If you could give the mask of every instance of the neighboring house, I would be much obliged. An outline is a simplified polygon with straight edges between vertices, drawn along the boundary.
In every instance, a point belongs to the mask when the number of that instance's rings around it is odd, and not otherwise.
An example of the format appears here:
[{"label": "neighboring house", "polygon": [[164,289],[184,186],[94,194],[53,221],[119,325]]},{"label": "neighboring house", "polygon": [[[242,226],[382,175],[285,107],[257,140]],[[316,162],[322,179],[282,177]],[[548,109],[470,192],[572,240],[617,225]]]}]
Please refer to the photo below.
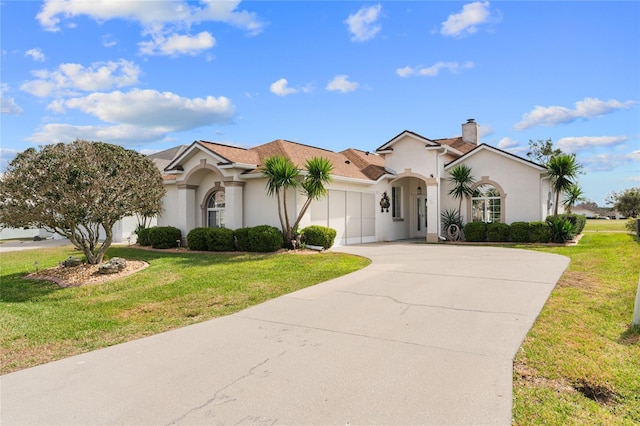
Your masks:
[{"label": "neighboring house", "polygon": [[[312,203],[301,223],[300,229],[312,224],[332,227],[337,231],[336,245],[415,238],[424,238],[430,242],[437,242],[441,233],[441,212],[446,209],[457,209],[458,201],[449,196],[448,171],[459,163],[469,165],[476,180],[474,187],[476,196],[462,203],[462,216],[465,223],[474,220],[504,222],[544,220],[551,211],[553,199],[545,167],[517,156],[479,142],[479,125],[473,120],[468,120],[462,127],[462,136],[448,139],[430,139],[409,131],[402,132],[371,153],[351,148],[338,153],[285,140],[278,140],[249,149],[202,141],[155,154],[165,159],[173,153],[173,158],[164,168],[167,191],[162,215],[158,219],[158,225],[169,225],[179,227],[185,236],[194,227],[218,226],[233,229],[264,224],[280,227],[275,198],[267,196],[266,181],[259,169],[266,158],[275,155],[286,156],[302,170],[306,160],[315,156],[327,158],[333,163],[333,180],[328,186],[327,196]],[[294,217],[304,203],[304,196],[292,190],[288,194],[290,217]],[[386,194],[390,203],[389,209],[380,208],[381,201]]]},{"label": "neighboring house", "polygon": [[600,216],[599,213],[589,209],[581,207],[575,207],[571,209],[571,213],[578,215],[583,215],[588,219],[597,218]]},{"label": "neighboring house", "polygon": [[32,239],[36,237],[44,239],[46,238],[50,238],[53,234],[41,228],[33,227],[28,227],[24,228],[0,228],[0,240],[19,239]]}]

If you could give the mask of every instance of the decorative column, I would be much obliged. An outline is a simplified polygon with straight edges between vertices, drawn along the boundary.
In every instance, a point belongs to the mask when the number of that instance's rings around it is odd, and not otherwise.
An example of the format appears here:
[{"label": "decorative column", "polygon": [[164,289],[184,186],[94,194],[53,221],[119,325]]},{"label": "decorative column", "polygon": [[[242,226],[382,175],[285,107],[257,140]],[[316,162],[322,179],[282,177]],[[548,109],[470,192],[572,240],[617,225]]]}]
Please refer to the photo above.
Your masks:
[{"label": "decorative column", "polygon": [[439,241],[438,236],[439,232],[438,227],[439,222],[438,199],[438,187],[435,179],[427,179],[426,185],[427,203],[427,242],[434,243]]},{"label": "decorative column", "polygon": [[236,181],[224,181],[225,193],[225,228],[234,229],[242,228],[244,223],[243,204],[243,189],[246,182]]},{"label": "decorative column", "polygon": [[176,226],[181,230],[183,238],[186,238],[187,233],[192,229],[196,227],[196,207],[197,205],[195,196],[197,185],[177,184],[178,192],[178,222]]}]

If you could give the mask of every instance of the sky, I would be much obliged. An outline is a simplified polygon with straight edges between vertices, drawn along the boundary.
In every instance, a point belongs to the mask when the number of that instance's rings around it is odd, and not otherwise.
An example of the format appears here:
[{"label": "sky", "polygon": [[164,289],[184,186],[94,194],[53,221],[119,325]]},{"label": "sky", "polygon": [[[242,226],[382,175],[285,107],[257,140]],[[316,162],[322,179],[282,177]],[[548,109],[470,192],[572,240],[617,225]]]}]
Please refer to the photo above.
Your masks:
[{"label": "sky", "polygon": [[80,139],[114,143],[148,154],[201,139],[249,148],[280,138],[336,151],[355,148],[371,152],[406,129],[432,139],[460,136],[462,123],[473,117],[480,125],[482,142],[525,157],[530,140],[552,140],[562,151],[575,154],[584,171],[578,180],[587,198],[603,207],[607,194],[640,185],[640,1],[404,1],[368,2],[340,1],[222,1],[77,0],[20,1],[0,0],[0,171],[20,152],[31,147]]}]

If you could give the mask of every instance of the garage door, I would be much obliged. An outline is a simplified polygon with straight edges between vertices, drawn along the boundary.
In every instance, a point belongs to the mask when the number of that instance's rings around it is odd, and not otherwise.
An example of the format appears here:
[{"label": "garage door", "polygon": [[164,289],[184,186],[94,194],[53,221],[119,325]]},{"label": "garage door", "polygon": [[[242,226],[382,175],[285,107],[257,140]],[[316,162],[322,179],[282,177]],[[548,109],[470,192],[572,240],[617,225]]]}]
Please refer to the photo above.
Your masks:
[{"label": "garage door", "polygon": [[311,223],[315,225],[327,226],[336,230],[337,234],[335,244],[337,245],[356,244],[375,241],[375,197],[373,193],[366,193],[351,191],[329,190],[327,196],[320,200],[313,201],[310,208]]}]

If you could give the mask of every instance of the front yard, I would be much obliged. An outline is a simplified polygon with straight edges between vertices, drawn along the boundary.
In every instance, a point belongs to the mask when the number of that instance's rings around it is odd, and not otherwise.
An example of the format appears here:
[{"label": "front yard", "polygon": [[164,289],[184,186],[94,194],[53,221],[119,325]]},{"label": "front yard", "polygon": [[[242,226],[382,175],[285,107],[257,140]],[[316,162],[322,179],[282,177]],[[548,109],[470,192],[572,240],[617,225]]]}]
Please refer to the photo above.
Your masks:
[{"label": "front yard", "polygon": [[131,248],[112,247],[108,252],[109,256],[149,262],[149,267],[130,276],[101,284],[62,289],[52,282],[27,280],[24,275],[34,271],[36,260],[40,269],[52,267],[71,255],[77,256],[78,252],[69,247],[3,253],[0,277],[0,373],[6,373],[92,350],[105,347],[232,313],[275,297],[355,271],[369,264],[368,259],[338,253],[298,254],[231,254],[158,252]]},{"label": "front yard", "polygon": [[577,246],[534,249],[569,256],[571,261],[522,346],[514,362],[514,396],[513,423],[519,425],[542,424],[592,424],[611,425],[640,424],[640,327],[632,327],[631,323],[640,269],[640,244],[634,235],[624,234],[624,221],[601,221],[588,221],[582,238]]}]

